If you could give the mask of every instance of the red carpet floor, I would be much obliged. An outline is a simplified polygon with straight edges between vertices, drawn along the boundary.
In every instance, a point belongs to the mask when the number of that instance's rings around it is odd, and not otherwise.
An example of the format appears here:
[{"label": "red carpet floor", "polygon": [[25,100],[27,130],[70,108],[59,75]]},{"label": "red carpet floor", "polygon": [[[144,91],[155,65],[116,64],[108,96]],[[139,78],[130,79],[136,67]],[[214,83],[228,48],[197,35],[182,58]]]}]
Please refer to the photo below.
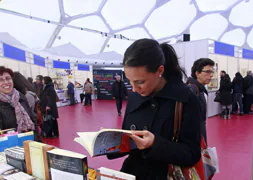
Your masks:
[{"label": "red carpet floor", "polygon": [[[209,145],[211,147],[216,146],[219,158],[220,173],[214,176],[213,180],[223,180],[227,179],[232,180],[248,180],[251,178],[253,143],[253,115],[238,116],[233,115],[230,120],[223,120],[218,116],[208,119],[207,129]],[[105,157],[101,157],[91,158],[83,147],[73,141],[73,139],[77,136],[76,132],[94,131],[98,131],[101,127],[106,128],[120,128],[124,117],[117,117],[116,106],[114,101],[93,101],[93,107],[85,107],[80,104],[59,108],[60,119],[58,120],[60,133],[60,139],[50,139],[44,140],[45,143],[53,145],[63,149],[70,150],[84,154],[88,156],[88,162],[89,166],[95,168],[106,167],[118,170],[121,166],[124,159],[110,160],[110,161]]]}]

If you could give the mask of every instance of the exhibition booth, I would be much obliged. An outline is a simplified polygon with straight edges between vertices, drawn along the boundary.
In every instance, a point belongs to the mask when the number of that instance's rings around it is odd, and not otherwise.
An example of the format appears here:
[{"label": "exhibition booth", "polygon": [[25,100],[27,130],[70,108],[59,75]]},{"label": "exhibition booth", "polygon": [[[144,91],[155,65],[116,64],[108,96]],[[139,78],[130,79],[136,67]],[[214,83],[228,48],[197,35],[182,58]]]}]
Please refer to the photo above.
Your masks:
[{"label": "exhibition booth", "polygon": [[[111,90],[111,86],[115,79],[115,75],[122,75],[123,71],[101,70],[93,70],[93,66],[89,65],[76,63],[50,59],[38,56],[38,55],[22,50],[4,43],[0,43],[0,64],[22,73],[26,77],[32,77],[33,79],[40,74],[44,76],[48,75],[53,79],[57,93],[60,99],[58,106],[64,106],[70,104],[67,94],[66,88],[69,80],[75,84],[75,97],[78,102],[80,102],[80,95],[83,91],[82,87],[88,77],[94,82],[94,86],[98,91],[98,99],[112,99]],[[209,93],[208,100],[208,117],[219,114],[220,110],[220,106],[219,103],[214,102],[215,94],[219,87],[220,80],[219,73],[222,70],[226,71],[232,80],[234,77],[236,72],[240,72],[242,76],[246,76],[246,72],[253,69],[253,51],[208,39],[202,40],[177,43],[173,45],[179,58],[180,65],[186,69],[187,76],[191,76],[191,68],[195,60],[200,58],[207,57],[215,61],[215,72],[212,81],[206,87]],[[124,81],[129,91],[132,89],[128,81]]]},{"label": "exhibition booth", "polygon": [[10,68],[14,71],[18,71],[26,77],[31,77],[35,80],[37,75],[47,76],[51,77],[54,83],[56,92],[57,92],[60,101],[56,103],[58,107],[64,106],[70,104],[69,98],[67,94],[67,89],[68,81],[71,81],[75,86],[75,97],[76,101],[80,102],[80,94],[83,93],[83,85],[87,78],[93,79],[92,66],[88,65],[62,61],[58,60],[54,60],[38,56],[38,55],[22,50],[4,43],[0,43],[0,66],[4,66]]},{"label": "exhibition booth", "polygon": [[188,77],[191,76],[191,68],[195,60],[207,57],[211,59],[215,62],[215,72],[211,82],[206,87],[208,91],[207,107],[208,109],[208,117],[210,117],[219,114],[221,110],[220,104],[214,101],[216,91],[219,89],[220,79],[219,74],[221,70],[227,71],[232,81],[235,76],[235,72],[240,72],[244,78],[248,70],[253,70],[253,51],[245,49],[231,45],[219,42],[212,40],[207,39],[205,40],[192,41],[179,43],[173,45],[177,53],[179,60],[181,66],[185,68]]}]

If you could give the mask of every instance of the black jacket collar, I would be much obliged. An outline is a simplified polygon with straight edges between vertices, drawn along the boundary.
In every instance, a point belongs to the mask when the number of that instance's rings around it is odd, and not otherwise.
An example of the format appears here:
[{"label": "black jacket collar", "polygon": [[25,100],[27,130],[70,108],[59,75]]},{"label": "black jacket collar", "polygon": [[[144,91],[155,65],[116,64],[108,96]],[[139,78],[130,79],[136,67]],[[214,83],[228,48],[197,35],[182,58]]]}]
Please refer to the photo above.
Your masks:
[{"label": "black jacket collar", "polygon": [[191,92],[185,83],[184,83],[180,80],[179,80],[172,79],[168,80],[163,89],[154,96],[148,96],[144,97],[140,95],[137,93],[133,93],[128,97],[130,98],[129,101],[131,104],[128,108],[129,111],[132,111],[136,109],[146,102],[151,101],[157,99],[168,99],[176,101],[187,102],[189,98]]}]

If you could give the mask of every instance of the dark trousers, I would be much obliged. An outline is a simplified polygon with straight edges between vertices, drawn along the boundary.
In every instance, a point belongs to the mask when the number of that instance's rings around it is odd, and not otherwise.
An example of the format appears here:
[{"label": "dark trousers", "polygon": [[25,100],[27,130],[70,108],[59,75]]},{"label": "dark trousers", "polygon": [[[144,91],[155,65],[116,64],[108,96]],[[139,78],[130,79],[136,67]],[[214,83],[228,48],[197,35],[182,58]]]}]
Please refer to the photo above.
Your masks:
[{"label": "dark trousers", "polygon": [[87,94],[89,93],[85,94],[85,101],[84,105],[86,106],[87,105],[92,105],[91,94]]},{"label": "dark trousers", "polygon": [[240,111],[240,113],[243,113],[243,108],[242,97],[242,93],[235,93],[234,95],[233,93],[233,97],[232,112],[234,113],[238,111],[238,107],[237,102],[239,103]]},{"label": "dark trousers", "polygon": [[206,126],[206,121],[201,121],[200,126],[201,130],[200,128],[201,132],[202,137],[203,136],[207,146],[207,139]]},{"label": "dark trousers", "polygon": [[121,98],[117,98],[116,100],[116,104],[118,113],[121,113],[122,105],[123,99]]},{"label": "dark trousers", "polygon": [[74,93],[73,94],[69,94],[70,101],[71,105],[74,105],[75,104],[75,100]]},{"label": "dark trousers", "polygon": [[243,103],[244,113],[248,114],[250,112],[253,101],[253,95],[245,94],[244,93]]},{"label": "dark trousers", "polygon": [[81,93],[80,96],[81,103],[83,103],[84,97],[85,99],[85,94],[83,93]]},{"label": "dark trousers", "polygon": [[52,120],[52,132],[54,136],[59,136],[58,123],[57,119],[56,118],[53,122]]}]

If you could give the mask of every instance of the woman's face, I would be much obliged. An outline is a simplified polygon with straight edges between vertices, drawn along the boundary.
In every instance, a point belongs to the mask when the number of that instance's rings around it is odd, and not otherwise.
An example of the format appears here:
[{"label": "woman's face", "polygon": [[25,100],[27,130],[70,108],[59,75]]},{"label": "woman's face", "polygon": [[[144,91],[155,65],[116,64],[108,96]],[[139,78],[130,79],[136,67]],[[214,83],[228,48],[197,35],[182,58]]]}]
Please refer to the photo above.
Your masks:
[{"label": "woman's face", "polygon": [[12,92],[13,88],[13,82],[12,78],[9,73],[5,72],[1,75],[0,76],[0,92],[6,94],[10,94]]},{"label": "woman's face", "polygon": [[136,92],[142,96],[147,96],[154,92],[157,88],[159,84],[161,81],[160,75],[162,75],[164,70],[164,66],[160,66],[157,71],[158,72],[152,73],[153,72],[148,72],[146,67],[125,67],[124,70],[126,76],[130,82],[132,86],[133,91]]}]

